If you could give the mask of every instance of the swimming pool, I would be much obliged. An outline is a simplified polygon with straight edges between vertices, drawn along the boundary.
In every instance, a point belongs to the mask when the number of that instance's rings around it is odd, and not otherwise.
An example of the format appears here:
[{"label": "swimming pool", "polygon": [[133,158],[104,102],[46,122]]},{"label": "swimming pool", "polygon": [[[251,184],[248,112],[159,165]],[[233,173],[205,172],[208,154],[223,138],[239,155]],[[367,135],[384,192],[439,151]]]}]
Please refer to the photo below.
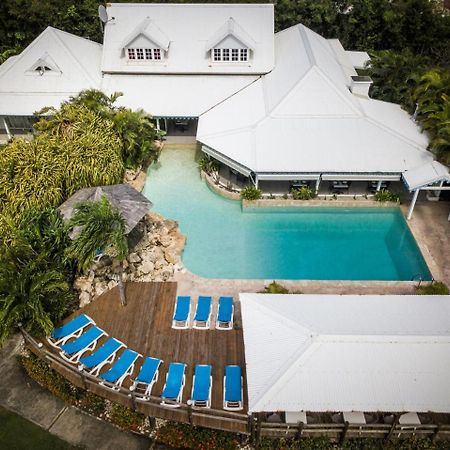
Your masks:
[{"label": "swimming pool", "polygon": [[401,213],[398,208],[269,208],[258,208],[242,210],[240,202],[226,199],[211,191],[200,178],[193,150],[189,150],[166,147],[162,153],[160,162],[150,168],[143,193],[154,203],[154,210],[165,217],[177,220],[183,233],[188,237],[182,257],[183,263],[192,273],[209,278],[252,279],[364,280],[394,280],[431,279],[431,275],[412,235]]}]

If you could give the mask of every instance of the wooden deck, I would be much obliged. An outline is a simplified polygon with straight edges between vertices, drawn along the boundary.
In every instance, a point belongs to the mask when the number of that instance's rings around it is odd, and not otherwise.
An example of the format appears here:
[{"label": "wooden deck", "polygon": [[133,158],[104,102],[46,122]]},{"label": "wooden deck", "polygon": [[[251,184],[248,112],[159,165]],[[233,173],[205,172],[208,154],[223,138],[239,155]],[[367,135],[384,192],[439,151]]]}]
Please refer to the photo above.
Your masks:
[{"label": "wooden deck", "polygon": [[[127,302],[125,307],[120,305],[118,287],[107,292],[81,310],[90,317],[110,336],[119,339],[129,348],[139,352],[144,356],[150,356],[162,359],[163,363],[160,368],[159,379],[153,388],[152,395],[160,396],[163,388],[168,367],[171,362],[187,363],[186,376],[186,383],[183,393],[183,404],[190,400],[194,367],[198,364],[211,364],[213,379],[211,408],[216,409],[223,409],[223,378],[225,366],[231,364],[240,365],[243,371],[244,385],[244,414],[248,403],[247,398],[243,335],[239,304],[235,298],[235,307],[234,330],[214,330],[215,323],[213,319],[210,330],[176,330],[171,328],[177,289],[176,282],[140,282],[132,282],[125,285]],[[216,316],[218,299],[213,296],[213,305],[212,318]],[[133,376],[137,375],[143,360],[139,358]],[[194,313],[197,298],[192,298],[191,319]],[[127,378],[122,386],[129,387],[131,378]],[[73,314],[78,315],[80,310]]]}]

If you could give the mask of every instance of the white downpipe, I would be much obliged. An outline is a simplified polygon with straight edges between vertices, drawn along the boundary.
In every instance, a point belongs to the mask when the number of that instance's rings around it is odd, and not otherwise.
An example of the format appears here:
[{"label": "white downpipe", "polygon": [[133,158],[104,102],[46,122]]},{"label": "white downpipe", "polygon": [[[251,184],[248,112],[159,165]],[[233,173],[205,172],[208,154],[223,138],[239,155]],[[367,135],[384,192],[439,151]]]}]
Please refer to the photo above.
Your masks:
[{"label": "white downpipe", "polygon": [[407,220],[410,220],[412,216],[413,212],[417,199],[420,189],[416,189],[414,192],[414,194],[409,210],[407,218]]},{"label": "white downpipe", "polygon": [[316,196],[318,194],[321,180],[321,177],[319,176],[316,181],[315,186],[315,192]]},{"label": "white downpipe", "polygon": [[377,190],[377,192],[380,191],[382,183],[382,180],[379,180],[377,184],[376,192]]}]

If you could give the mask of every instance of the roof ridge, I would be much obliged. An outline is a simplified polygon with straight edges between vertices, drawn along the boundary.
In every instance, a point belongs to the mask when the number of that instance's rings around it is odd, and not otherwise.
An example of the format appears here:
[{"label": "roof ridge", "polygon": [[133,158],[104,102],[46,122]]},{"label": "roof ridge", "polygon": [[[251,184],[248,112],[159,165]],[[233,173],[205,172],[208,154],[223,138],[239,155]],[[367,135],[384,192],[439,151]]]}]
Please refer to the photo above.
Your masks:
[{"label": "roof ridge", "polygon": [[[94,79],[85,68],[74,54],[70,48],[61,38],[58,34],[60,30],[52,28],[51,29],[51,30],[53,34],[60,44],[61,45],[66,49],[68,53],[77,64],[87,77],[87,78],[91,80],[96,87],[98,85],[97,80]],[[85,41],[92,42],[84,38],[77,38],[82,39]],[[73,36],[75,36],[69,33],[63,32],[64,33]]]},{"label": "roof ridge", "polygon": [[388,133],[414,147],[417,151],[430,153],[429,151],[416,142],[399,133],[395,130],[388,126],[369,116],[364,112],[364,116],[367,121],[376,126],[382,130]]},{"label": "roof ridge", "polygon": [[52,27],[48,26],[30,43],[30,44],[17,55],[13,55],[17,57],[13,63],[14,64],[9,64],[3,72],[0,65],[0,77],[4,75],[6,73],[19,61],[47,34],[52,33]]}]

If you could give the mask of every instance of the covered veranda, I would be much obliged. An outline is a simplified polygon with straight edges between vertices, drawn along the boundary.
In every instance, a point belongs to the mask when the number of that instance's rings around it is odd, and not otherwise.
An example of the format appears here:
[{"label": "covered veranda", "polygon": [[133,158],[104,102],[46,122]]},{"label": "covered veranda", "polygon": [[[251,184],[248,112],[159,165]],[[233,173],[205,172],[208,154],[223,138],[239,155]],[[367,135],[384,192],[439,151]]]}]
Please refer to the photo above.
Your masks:
[{"label": "covered veranda", "polygon": [[[432,162],[418,168],[404,172],[402,178],[408,190],[413,193],[413,195],[407,217],[409,221],[412,217],[413,213],[420,191],[426,191],[431,195],[427,196],[429,200],[439,200],[442,191],[450,190],[450,173],[447,167],[437,161],[432,161]],[[450,222],[450,213],[448,219]]]}]

